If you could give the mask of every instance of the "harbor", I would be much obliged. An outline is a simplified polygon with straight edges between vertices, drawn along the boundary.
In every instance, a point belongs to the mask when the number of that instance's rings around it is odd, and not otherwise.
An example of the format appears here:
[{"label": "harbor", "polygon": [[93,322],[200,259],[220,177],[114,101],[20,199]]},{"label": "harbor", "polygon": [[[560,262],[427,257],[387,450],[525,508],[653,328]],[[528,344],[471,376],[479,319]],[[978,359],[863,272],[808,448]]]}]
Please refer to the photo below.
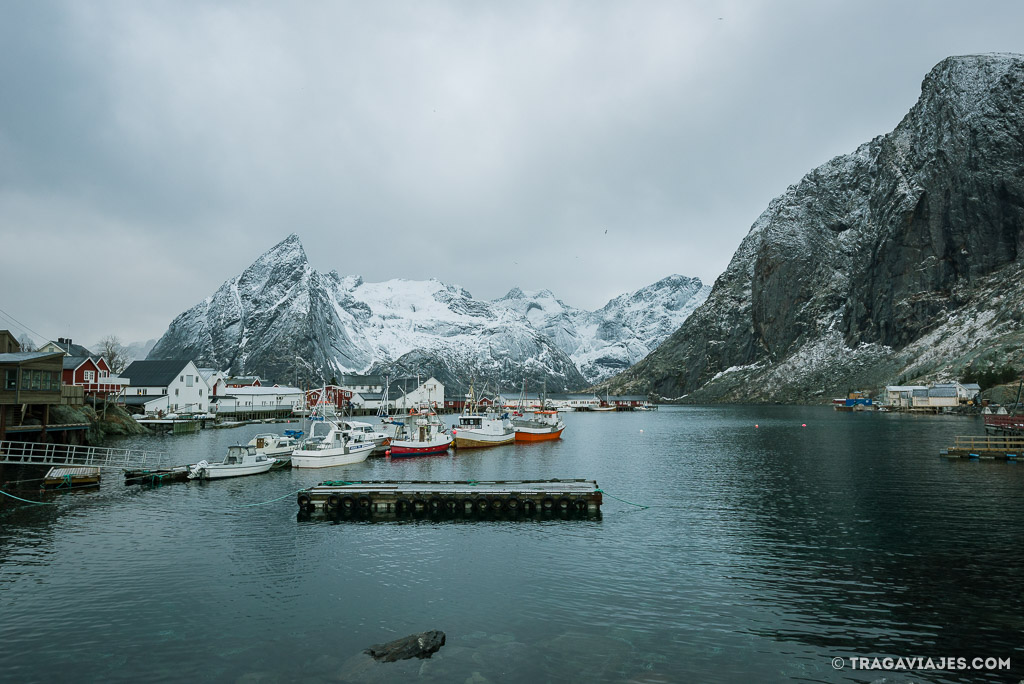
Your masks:
[{"label": "harbor", "polygon": [[[965,418],[887,413],[842,414],[827,407],[731,407],[664,407],[658,412],[570,412],[562,439],[409,458],[370,457],[361,463],[321,469],[287,469],[223,480],[144,481],[127,486],[121,470],[104,468],[100,486],[41,494],[37,482],[11,492],[37,505],[14,501],[0,505],[0,598],[10,625],[0,663],[12,681],[59,680],[77,666],[111,682],[147,678],[231,681],[466,681],[550,681],[760,681],[759,674],[792,668],[828,674],[833,651],[852,638],[870,652],[888,652],[908,637],[928,633],[936,648],[956,656],[981,638],[995,656],[1014,652],[1014,632],[1005,630],[1024,610],[1013,572],[1024,559],[1013,542],[1024,519],[1024,470],[1002,461],[940,458],[937,453],[965,432]],[[363,514],[324,507],[327,497],[390,483],[412,504],[411,482],[450,483],[461,493],[491,482],[575,480],[601,496],[600,513],[432,512],[429,496],[414,510]],[[270,430],[266,424],[178,435],[150,434],[113,440],[107,448],[172,455],[175,463],[210,461]],[[359,669],[357,657],[366,646],[435,627],[446,632],[447,644],[429,660]],[[985,592],[951,593],[971,568],[984,556]],[[193,638],[197,629],[234,634],[234,648]],[[930,590],[947,597],[933,611],[921,616],[917,596]],[[101,622],[107,646],[80,641],[82,633]],[[318,492],[324,503],[308,512],[297,505],[301,492]],[[125,642],[147,655],[146,662],[122,657]],[[841,588],[855,580],[866,592],[851,599]],[[10,477],[22,477],[23,465],[6,465]],[[23,652],[48,653],[46,658],[22,659]],[[50,466],[32,466],[41,478]]]}]

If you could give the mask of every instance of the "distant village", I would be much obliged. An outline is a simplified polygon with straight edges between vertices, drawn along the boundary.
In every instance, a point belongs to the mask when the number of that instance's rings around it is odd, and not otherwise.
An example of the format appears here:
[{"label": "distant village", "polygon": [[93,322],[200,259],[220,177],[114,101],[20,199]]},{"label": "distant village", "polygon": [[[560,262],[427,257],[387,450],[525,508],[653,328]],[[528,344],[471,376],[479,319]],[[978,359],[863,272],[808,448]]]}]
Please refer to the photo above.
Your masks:
[{"label": "distant village", "polygon": [[[4,379],[0,391],[0,440],[11,430],[42,429],[50,424],[49,407],[56,405],[79,406],[106,402],[123,407],[139,420],[189,418],[224,420],[255,420],[303,416],[317,403],[328,403],[352,415],[394,414],[425,406],[442,413],[462,413],[470,399],[468,388],[447,388],[436,378],[407,377],[387,378],[376,375],[343,375],[324,387],[302,388],[280,384],[258,376],[232,376],[218,369],[201,367],[191,360],[135,360],[115,374],[107,359],[65,337],[50,341],[34,351],[22,351],[18,340],[7,330],[0,330],[0,370]],[[885,387],[883,396],[871,398],[867,392],[850,392],[847,397],[833,400],[834,409],[842,411],[880,410],[926,412],[956,412],[982,408],[979,384],[953,382],[930,385],[895,385]],[[624,410],[647,410],[654,408],[645,395],[603,396],[592,393],[550,394],[476,391],[475,399],[480,407],[524,405],[525,409],[545,406],[563,411]]]},{"label": "distant village", "polygon": [[[316,403],[326,402],[355,415],[403,412],[426,405],[439,412],[462,412],[470,398],[466,391],[453,392],[435,378],[402,377],[389,379],[374,375],[345,375],[326,387],[304,388],[282,385],[257,376],[231,376],[221,370],[200,367],[191,360],[135,360],[119,373],[113,372],[107,359],[65,337],[48,342],[35,351],[21,351],[19,341],[7,330],[0,330],[0,369],[4,379],[0,394],[0,441],[13,429],[23,433],[26,427],[46,431],[51,405],[80,406],[87,403],[108,402],[122,406],[140,419],[191,417],[238,420],[253,420],[302,416]],[[546,406],[565,411],[584,411],[612,407],[618,410],[649,409],[646,396],[601,396],[591,393],[545,395]],[[539,407],[543,398],[538,394],[483,393],[475,396],[480,407],[518,405],[522,400],[527,408]]]}]

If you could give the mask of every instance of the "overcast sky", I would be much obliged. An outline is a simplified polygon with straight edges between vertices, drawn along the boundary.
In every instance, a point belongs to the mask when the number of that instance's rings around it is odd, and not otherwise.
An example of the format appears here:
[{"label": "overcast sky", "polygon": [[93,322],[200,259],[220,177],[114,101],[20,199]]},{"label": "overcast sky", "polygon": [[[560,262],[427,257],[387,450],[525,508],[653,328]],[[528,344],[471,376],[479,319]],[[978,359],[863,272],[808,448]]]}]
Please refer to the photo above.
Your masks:
[{"label": "overcast sky", "polygon": [[90,344],[110,333],[128,342],[160,337],[173,317],[197,303],[292,231],[301,237],[313,267],[371,280],[439,278],[489,300],[514,287],[551,290],[567,304],[590,309],[675,272],[713,282],[766,204],[817,165],[893,128],[917,99],[924,74],[945,56],[981,52],[1024,52],[1024,2],[657,2],[215,2],[0,2],[0,328]]}]

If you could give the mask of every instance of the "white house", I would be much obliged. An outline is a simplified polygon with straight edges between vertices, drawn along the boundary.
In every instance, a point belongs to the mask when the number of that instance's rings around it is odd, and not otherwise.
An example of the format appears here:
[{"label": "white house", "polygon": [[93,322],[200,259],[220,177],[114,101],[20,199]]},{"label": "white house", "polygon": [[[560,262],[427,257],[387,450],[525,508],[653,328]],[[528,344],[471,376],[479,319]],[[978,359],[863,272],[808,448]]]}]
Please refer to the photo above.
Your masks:
[{"label": "white house", "polygon": [[217,396],[212,410],[219,416],[258,413],[269,413],[290,415],[304,408],[305,394],[300,388],[276,386],[267,387],[253,386],[245,387],[229,387],[223,390],[223,394]]},{"label": "white house", "polygon": [[430,378],[417,384],[417,378],[400,378],[391,383],[388,394],[389,404],[395,411],[406,411],[411,408],[417,408],[425,405],[429,405],[438,409],[443,408],[445,404],[445,390],[444,385],[434,377]]},{"label": "white house", "polygon": [[129,379],[129,384],[124,393],[125,403],[130,406],[140,407],[147,412],[182,413],[207,413],[209,408],[210,389],[195,364],[189,360],[145,360],[132,362],[120,375]]},{"label": "white house", "polygon": [[217,397],[223,395],[227,386],[226,380],[228,376],[225,372],[210,368],[198,368],[199,372],[209,387],[211,397]]}]

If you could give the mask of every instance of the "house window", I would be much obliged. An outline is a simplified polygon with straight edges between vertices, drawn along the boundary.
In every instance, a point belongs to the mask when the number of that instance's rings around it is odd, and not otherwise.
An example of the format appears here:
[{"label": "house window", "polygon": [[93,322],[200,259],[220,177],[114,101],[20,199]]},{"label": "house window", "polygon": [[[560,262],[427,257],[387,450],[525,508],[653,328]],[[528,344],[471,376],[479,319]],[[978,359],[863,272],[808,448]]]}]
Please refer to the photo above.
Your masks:
[{"label": "house window", "polygon": [[177,387],[175,390],[175,396],[179,396],[179,390]]},{"label": "house window", "polygon": [[193,385],[193,377],[192,375],[188,375],[186,376],[185,377],[186,387],[192,387]]},{"label": "house window", "polygon": [[5,369],[4,374],[4,390],[13,391],[17,389],[17,368],[13,369]]},{"label": "house window", "polygon": [[35,390],[39,390],[41,385],[41,380],[42,372],[38,370],[34,370],[32,373],[32,382],[31,389]]},{"label": "house window", "polygon": [[181,381],[185,380],[184,379],[184,376],[180,376],[179,379]]},{"label": "house window", "polygon": [[90,370],[86,370],[83,374],[85,384],[86,383],[93,383],[95,380],[95,371]]},{"label": "house window", "polygon": [[41,390],[46,391],[50,391],[50,384],[51,376],[49,372],[43,372],[41,380]]},{"label": "house window", "polygon": [[203,396],[203,391],[201,388],[199,391],[199,396]]}]

